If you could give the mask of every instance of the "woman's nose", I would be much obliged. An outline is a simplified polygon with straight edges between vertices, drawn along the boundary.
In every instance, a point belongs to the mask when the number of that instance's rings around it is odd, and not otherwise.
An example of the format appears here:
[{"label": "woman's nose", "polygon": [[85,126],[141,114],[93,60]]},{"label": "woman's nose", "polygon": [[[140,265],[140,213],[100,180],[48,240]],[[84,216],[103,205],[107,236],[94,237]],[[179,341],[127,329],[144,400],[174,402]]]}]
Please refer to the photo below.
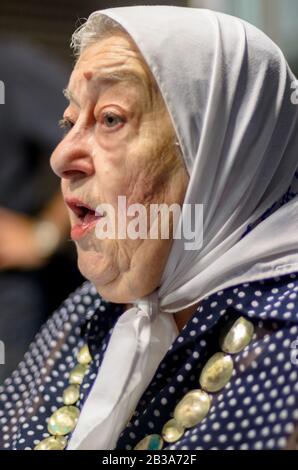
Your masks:
[{"label": "woman's nose", "polygon": [[87,142],[83,139],[76,138],[75,140],[65,138],[60,142],[52,154],[50,162],[52,169],[60,178],[69,179],[75,179],[83,178],[87,176],[91,176],[94,172],[94,167],[93,160],[91,156],[91,150]]}]

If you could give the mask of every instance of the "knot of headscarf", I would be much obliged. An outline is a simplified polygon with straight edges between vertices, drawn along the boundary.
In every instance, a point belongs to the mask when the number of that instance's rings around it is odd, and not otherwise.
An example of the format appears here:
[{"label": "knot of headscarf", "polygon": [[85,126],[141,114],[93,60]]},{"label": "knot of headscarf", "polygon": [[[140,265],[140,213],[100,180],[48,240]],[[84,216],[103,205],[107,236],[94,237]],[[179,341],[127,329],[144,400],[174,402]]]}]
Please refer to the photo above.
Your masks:
[{"label": "knot of headscarf", "polygon": [[121,432],[133,413],[138,402],[144,390],[150,383],[159,364],[177,335],[178,331],[172,315],[167,313],[161,313],[158,309],[158,295],[156,291],[148,297],[137,302],[120,316],[114,328],[98,375],[87,399],[87,406],[83,407],[78,424],[72,436],[68,446],[68,450],[77,449],[86,450],[113,449]]}]

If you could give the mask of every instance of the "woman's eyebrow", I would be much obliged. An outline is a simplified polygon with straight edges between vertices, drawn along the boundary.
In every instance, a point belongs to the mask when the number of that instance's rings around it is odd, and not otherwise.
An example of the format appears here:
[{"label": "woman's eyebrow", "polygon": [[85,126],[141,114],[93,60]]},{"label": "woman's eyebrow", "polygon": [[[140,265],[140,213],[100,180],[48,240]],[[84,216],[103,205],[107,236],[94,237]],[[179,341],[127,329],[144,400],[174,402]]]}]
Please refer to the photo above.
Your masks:
[{"label": "woman's eyebrow", "polygon": [[[145,77],[129,70],[116,70],[114,71],[104,73],[96,74],[95,78],[98,83],[99,87],[99,93],[100,91],[100,84],[106,84],[104,85],[110,84],[112,87],[115,83],[124,82],[133,83],[137,85],[142,89],[143,93],[148,94],[148,86]],[[69,88],[65,88],[63,91],[65,98],[72,102],[77,106],[80,107],[78,101],[73,94]]]},{"label": "woman's eyebrow", "polygon": [[64,90],[63,88],[63,94],[67,100],[73,102],[76,106],[80,107],[79,103],[78,102],[71,91],[70,90],[69,88],[65,88]]}]

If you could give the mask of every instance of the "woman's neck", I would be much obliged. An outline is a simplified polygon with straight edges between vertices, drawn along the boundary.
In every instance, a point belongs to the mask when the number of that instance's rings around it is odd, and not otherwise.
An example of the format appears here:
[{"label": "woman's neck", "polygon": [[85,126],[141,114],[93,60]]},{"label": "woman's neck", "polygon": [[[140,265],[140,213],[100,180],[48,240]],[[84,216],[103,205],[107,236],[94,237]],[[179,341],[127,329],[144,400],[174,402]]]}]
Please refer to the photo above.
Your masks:
[{"label": "woman's neck", "polygon": [[176,313],[174,313],[174,319],[176,323],[179,333],[181,332],[183,328],[187,323],[193,315],[197,309],[199,305],[199,301],[197,304],[193,305],[182,310]]}]

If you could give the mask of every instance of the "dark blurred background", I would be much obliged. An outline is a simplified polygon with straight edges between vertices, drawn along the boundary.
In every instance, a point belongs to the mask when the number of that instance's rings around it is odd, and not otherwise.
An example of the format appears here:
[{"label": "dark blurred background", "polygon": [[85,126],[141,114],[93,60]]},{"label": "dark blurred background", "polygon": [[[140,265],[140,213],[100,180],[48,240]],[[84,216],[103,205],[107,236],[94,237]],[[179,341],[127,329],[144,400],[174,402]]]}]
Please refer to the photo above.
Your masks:
[{"label": "dark blurred background", "polygon": [[25,2],[20,0],[1,0],[0,7],[0,33],[15,39],[17,37],[26,38],[45,47],[70,64],[73,62],[69,48],[70,37],[75,28],[80,25],[82,18],[87,18],[91,12],[99,9],[141,4],[153,4],[176,5],[185,6],[187,2],[174,0],[157,2],[155,1],[146,1],[142,2],[134,1],[121,1],[69,0],[54,0],[50,1],[26,0]]}]

